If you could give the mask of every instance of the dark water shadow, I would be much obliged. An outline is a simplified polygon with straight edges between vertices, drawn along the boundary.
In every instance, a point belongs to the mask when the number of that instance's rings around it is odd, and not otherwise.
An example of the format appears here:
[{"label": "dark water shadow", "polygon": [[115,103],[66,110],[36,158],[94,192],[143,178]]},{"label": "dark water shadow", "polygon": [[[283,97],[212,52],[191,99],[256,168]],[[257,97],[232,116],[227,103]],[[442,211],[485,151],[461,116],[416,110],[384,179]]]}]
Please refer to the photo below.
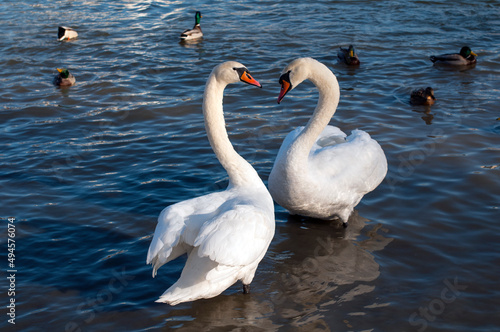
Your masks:
[{"label": "dark water shadow", "polygon": [[380,224],[373,223],[354,212],[349,221],[349,225],[346,229],[338,221],[328,222],[290,216],[286,223],[277,223],[276,235],[266,256],[259,266],[256,276],[251,286],[251,294],[241,295],[239,283],[214,299],[200,300],[170,308],[169,312],[154,319],[158,321],[165,321],[164,326],[175,327],[191,330],[202,330],[207,326],[224,330],[276,330],[282,327],[291,327],[309,330],[328,329],[332,324],[320,308],[326,305],[339,305],[354,298],[372,292],[375,286],[371,284],[380,275],[379,266],[372,252],[385,248],[393,239],[386,236],[387,230]]},{"label": "dark water shadow", "polygon": [[280,253],[288,253],[275,268],[277,275],[270,288],[274,290],[271,296],[271,300],[278,315],[289,320],[291,326],[303,328],[317,324],[314,328],[318,328],[327,323],[329,317],[323,317],[321,307],[328,305],[336,305],[372,291],[375,287],[369,283],[373,281],[380,275],[379,266],[372,252],[377,250],[381,250],[394,239],[385,236],[386,229],[380,224],[370,224],[369,220],[362,217],[355,211],[351,216],[347,228],[343,227],[340,221],[326,222],[319,220],[290,217],[285,227],[280,229],[281,236],[285,239],[274,247],[273,251]]}]

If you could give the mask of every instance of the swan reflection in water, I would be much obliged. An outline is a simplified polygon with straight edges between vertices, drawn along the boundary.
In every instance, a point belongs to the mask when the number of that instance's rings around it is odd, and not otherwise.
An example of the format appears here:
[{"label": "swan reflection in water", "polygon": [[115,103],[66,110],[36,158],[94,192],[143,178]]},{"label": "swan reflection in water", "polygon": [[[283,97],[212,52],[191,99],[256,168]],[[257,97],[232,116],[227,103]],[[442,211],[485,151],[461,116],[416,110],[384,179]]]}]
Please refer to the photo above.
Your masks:
[{"label": "swan reflection in water", "polygon": [[[289,216],[286,223],[278,223],[275,237],[265,258],[261,261],[253,286],[253,293],[243,295],[234,286],[216,298],[197,301],[174,308],[168,313],[157,318],[167,321],[167,325],[202,330],[208,326],[212,328],[255,328],[271,330],[284,326],[298,327],[302,330],[329,329],[326,319],[333,306],[353,300],[360,295],[370,293],[375,287],[370,283],[379,277],[379,266],[372,253],[386,247],[393,239],[387,236],[388,230],[380,224],[376,224],[360,216],[355,210],[349,220],[349,226],[345,228],[338,224]],[[278,212],[277,220],[287,219],[287,213]],[[375,302],[369,299],[362,302],[366,305]]]}]

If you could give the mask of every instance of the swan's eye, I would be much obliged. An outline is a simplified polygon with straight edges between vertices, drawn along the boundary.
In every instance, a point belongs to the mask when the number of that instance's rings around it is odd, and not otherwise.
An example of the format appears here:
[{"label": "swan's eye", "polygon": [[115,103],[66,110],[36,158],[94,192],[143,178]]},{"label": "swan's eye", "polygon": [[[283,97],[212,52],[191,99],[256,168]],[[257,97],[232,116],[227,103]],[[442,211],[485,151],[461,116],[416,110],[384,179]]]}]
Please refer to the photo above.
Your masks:
[{"label": "swan's eye", "polygon": [[241,77],[246,73],[249,71],[245,68],[243,67],[235,68],[237,67],[233,68],[233,70],[235,70],[238,74],[239,77]]}]

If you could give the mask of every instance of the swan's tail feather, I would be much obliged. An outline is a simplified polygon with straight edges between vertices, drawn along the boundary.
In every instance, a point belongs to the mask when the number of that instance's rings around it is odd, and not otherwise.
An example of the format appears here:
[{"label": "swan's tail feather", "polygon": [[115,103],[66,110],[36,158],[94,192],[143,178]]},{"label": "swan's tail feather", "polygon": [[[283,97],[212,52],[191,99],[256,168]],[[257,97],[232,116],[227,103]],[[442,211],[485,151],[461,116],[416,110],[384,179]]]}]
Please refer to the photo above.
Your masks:
[{"label": "swan's tail feather", "polygon": [[152,277],[155,278],[156,274],[157,276],[157,271],[162,265],[158,260],[156,257],[152,262],[151,264],[153,265]]},{"label": "swan's tail feather", "polygon": [[165,303],[172,305],[176,305],[180,303],[193,301],[195,300],[214,297],[218,295],[235,283],[238,280],[234,278],[227,278],[216,283],[206,281],[187,287],[177,286],[183,282],[180,280],[173,285],[154,302]]},{"label": "swan's tail feather", "polygon": [[152,276],[154,279],[157,274],[158,269],[163,265],[166,263],[159,258],[158,254],[157,256],[154,256],[150,261],[149,259],[148,264],[151,264],[153,267]]},{"label": "swan's tail feather", "polygon": [[158,298],[155,302],[160,303],[165,303],[173,306],[185,302],[193,301],[200,298],[205,298],[191,287],[185,288],[174,287],[170,287],[167,291]]},{"label": "swan's tail feather", "polygon": [[175,305],[183,302],[187,302],[205,298],[211,298],[220,294],[232,285],[238,280],[246,277],[247,271],[238,266],[223,266],[213,261],[208,257],[198,257],[198,248],[195,248],[190,254],[179,279],[160,296],[156,302],[167,303],[171,305]]},{"label": "swan's tail feather", "polygon": [[180,256],[191,251],[190,247],[181,243],[170,249],[167,248],[166,250],[162,249],[154,256],[148,254],[147,263],[153,266],[152,276],[155,277],[159,268],[170,261],[175,259]]}]

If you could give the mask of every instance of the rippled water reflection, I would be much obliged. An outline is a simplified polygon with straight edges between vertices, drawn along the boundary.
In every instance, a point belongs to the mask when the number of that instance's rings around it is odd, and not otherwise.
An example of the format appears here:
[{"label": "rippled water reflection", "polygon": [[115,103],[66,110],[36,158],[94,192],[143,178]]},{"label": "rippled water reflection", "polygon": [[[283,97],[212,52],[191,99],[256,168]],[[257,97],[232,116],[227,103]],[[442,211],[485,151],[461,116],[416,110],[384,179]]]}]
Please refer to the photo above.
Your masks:
[{"label": "rippled water reflection", "polygon": [[[2,90],[0,94],[1,220],[5,226],[9,216],[16,218],[16,330],[141,330],[155,328],[190,330],[465,331],[498,330],[499,218],[500,183],[499,168],[498,74],[500,69],[498,2],[485,0],[472,2],[418,1],[219,2],[131,1],[115,2],[83,1],[36,2],[28,1],[0,3],[3,32],[0,48]],[[205,135],[200,103],[206,78],[214,66],[227,59],[243,62],[263,85],[263,90],[237,85],[227,87],[224,103],[228,131],[237,151],[252,163],[266,182],[283,137],[290,131],[308,120],[318,97],[313,85],[305,82],[281,105],[276,105],[280,69],[298,56],[312,56],[328,65],[338,77],[342,92],[339,108],[331,122],[348,133],[357,128],[367,131],[381,144],[388,158],[389,172],[385,181],[362,200],[345,231],[329,224],[292,219],[280,206],[276,207],[277,232],[252,284],[252,294],[243,296],[237,284],[216,298],[170,307],[153,301],[178,278],[184,262],[182,258],[163,267],[154,280],[145,259],[158,214],[168,204],[225,188],[228,178],[212,152]],[[464,71],[434,68],[427,56],[457,51],[466,43],[479,55],[476,67]],[[178,34],[192,25],[194,10],[203,12],[202,26],[205,36],[200,42],[179,44]],[[438,101],[430,108],[413,106],[408,103],[411,89],[432,86]],[[337,47],[355,44],[362,63],[359,68],[351,69],[336,63]],[[51,85],[57,67],[67,67],[76,77],[77,85],[63,90]],[[79,32],[78,40],[57,43],[57,25],[69,25]],[[7,230],[1,244],[2,272],[7,271]],[[0,326],[11,328],[4,313]],[[10,299],[2,296],[2,306]]]}]

